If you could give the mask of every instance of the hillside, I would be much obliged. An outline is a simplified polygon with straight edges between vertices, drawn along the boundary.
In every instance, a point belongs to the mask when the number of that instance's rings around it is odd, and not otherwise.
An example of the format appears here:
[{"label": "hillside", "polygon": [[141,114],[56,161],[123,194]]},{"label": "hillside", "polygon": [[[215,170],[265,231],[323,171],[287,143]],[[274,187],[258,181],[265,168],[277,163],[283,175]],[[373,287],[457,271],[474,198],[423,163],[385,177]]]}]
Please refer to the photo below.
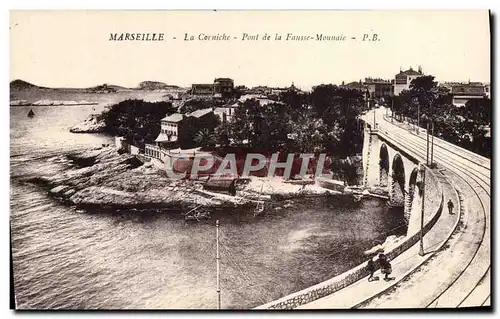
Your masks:
[{"label": "hillside", "polygon": [[151,91],[156,90],[161,90],[178,89],[179,87],[175,85],[169,85],[165,83],[156,81],[144,81],[140,83],[138,87],[134,89],[112,84],[105,84],[97,85],[92,87],[84,88],[50,88],[38,86],[23,80],[17,79],[10,82],[10,91],[17,91],[32,90],[41,89],[45,90],[49,89],[53,90],[74,91],[84,91],[88,93],[108,93],[124,91],[137,90]]},{"label": "hillside", "polygon": [[26,90],[37,89],[41,89],[44,87],[40,87],[31,83],[18,79],[17,79],[10,82],[10,90]]},{"label": "hillside", "polygon": [[178,86],[173,85],[169,85],[165,83],[156,81],[144,81],[140,83],[139,84],[139,89],[146,90],[162,90],[167,89],[178,88]]}]

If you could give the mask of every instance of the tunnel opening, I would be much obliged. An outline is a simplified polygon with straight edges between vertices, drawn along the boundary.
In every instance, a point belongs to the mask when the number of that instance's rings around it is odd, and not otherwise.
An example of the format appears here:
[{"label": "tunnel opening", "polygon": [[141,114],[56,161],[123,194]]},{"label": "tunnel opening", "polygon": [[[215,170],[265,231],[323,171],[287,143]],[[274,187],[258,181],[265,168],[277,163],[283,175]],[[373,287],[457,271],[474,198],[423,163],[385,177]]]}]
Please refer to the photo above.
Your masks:
[{"label": "tunnel opening", "polygon": [[391,206],[396,207],[404,207],[405,197],[405,173],[403,161],[400,155],[396,154],[394,157],[392,165],[392,181],[391,194],[390,192],[391,198]]},{"label": "tunnel opening", "polygon": [[389,167],[389,157],[387,148],[386,144],[382,144],[380,149],[379,158],[379,174],[380,186],[384,187],[388,185]]}]

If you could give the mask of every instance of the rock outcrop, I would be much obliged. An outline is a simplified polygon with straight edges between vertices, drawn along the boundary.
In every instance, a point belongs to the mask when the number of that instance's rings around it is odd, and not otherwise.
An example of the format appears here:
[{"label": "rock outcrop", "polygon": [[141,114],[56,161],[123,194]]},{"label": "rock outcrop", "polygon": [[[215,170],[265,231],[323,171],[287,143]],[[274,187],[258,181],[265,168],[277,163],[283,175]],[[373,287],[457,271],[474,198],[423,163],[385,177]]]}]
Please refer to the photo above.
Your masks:
[{"label": "rock outcrop", "polygon": [[49,176],[37,177],[30,182],[45,186],[51,195],[71,205],[75,205],[79,207],[98,208],[134,208],[138,209],[145,208],[180,208],[194,205],[217,206],[233,206],[237,204],[244,204],[248,202],[229,198],[212,198],[198,191],[196,186],[190,181],[171,180],[161,171],[149,164],[142,164],[134,156],[127,154],[119,154],[114,147],[102,147],[66,155],[73,162],[73,167],[61,173]]},{"label": "rock outcrop", "polygon": [[103,120],[97,115],[90,115],[85,121],[75,126],[70,129],[70,132],[75,133],[96,133],[103,132],[106,126]]}]

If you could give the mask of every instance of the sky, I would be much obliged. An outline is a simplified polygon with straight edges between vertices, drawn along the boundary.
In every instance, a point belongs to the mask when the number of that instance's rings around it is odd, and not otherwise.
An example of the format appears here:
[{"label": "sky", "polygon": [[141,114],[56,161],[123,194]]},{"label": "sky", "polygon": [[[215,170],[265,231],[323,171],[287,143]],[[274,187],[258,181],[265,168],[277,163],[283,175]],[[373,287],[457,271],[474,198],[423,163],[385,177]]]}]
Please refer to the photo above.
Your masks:
[{"label": "sky", "polygon": [[[306,89],[322,83],[337,83],[355,81],[369,77],[391,79],[402,69],[422,67],[425,74],[435,75],[437,81],[475,81],[490,82],[490,36],[488,11],[483,10],[469,11],[451,10],[377,11],[90,11],[10,11],[10,80],[21,79],[37,85],[51,87],[89,87],[104,83],[135,87],[142,81],[149,80],[184,86],[194,83],[212,83],[215,77],[229,77],[235,79],[235,85],[289,86],[293,81],[296,86]],[[152,42],[131,41],[123,42],[109,41],[110,33],[163,33],[166,41]],[[346,36],[346,41],[274,41],[276,32],[285,38],[288,33],[298,36],[317,35]],[[232,38],[228,41],[184,41],[185,33],[196,38],[202,33],[207,35],[226,34]],[[258,41],[241,41],[243,33],[260,36]],[[372,40],[375,33],[380,41],[361,41],[365,33]],[[265,32],[271,36],[271,40],[260,40]]]}]

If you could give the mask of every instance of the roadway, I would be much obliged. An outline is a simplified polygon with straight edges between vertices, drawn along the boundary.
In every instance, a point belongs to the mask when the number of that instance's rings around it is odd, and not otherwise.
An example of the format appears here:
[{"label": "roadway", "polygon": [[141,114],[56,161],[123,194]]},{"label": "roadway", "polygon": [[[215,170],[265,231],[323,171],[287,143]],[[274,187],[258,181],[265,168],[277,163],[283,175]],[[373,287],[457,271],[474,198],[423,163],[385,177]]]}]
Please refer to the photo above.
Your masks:
[{"label": "roadway", "polygon": [[[424,248],[426,253],[423,257],[418,255],[418,243],[393,260],[393,275],[396,279],[394,283],[382,281],[368,282],[365,278],[335,293],[299,307],[299,309],[375,308],[424,308],[443,307],[447,308],[489,306],[491,302],[491,290],[490,167],[490,160],[442,140],[434,137],[434,161],[437,165],[435,172],[441,186],[446,201],[452,199],[459,214],[449,215],[446,207],[437,223],[424,237]],[[375,121],[380,136],[424,163],[426,158],[426,133],[424,129],[417,135],[408,124],[393,122],[383,117],[388,110],[380,108],[363,115],[364,120],[372,126]]]},{"label": "roadway", "polygon": [[[411,276],[390,293],[384,294],[362,306],[372,308],[413,307],[464,307],[489,305],[491,297],[491,244],[490,187],[491,179],[490,160],[438,138],[434,138],[434,160],[438,169],[459,193],[463,200],[464,214],[460,231],[451,238],[446,249],[436,255],[418,272]],[[382,107],[368,112],[365,116],[366,122],[372,124],[374,116],[380,135],[392,142],[396,143],[422,159],[426,159],[426,131],[421,129],[418,136],[410,125],[396,122],[383,117],[388,111]]]}]

